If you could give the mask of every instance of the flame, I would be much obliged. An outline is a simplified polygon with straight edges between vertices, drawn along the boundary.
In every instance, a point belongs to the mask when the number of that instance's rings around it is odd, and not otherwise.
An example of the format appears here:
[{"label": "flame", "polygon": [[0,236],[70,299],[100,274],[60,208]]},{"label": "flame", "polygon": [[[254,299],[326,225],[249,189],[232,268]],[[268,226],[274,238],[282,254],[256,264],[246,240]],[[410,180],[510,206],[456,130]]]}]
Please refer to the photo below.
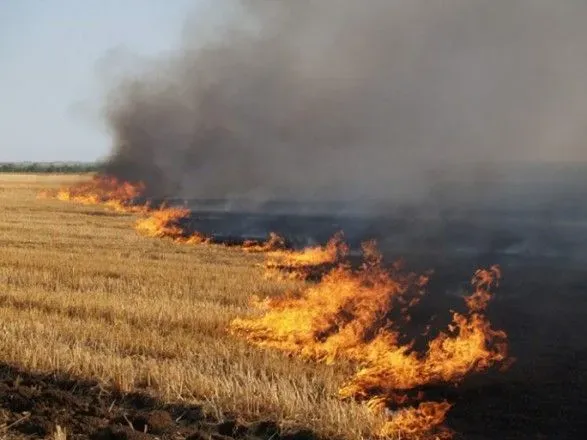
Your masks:
[{"label": "flame", "polygon": [[191,211],[186,208],[170,207],[162,206],[158,209],[152,210],[143,218],[138,220],[135,225],[135,229],[144,236],[162,238],[166,237],[173,239],[175,242],[187,244],[198,244],[206,242],[210,240],[198,232],[188,233],[181,223],[190,217]]},{"label": "flame", "polygon": [[330,239],[325,246],[318,246],[308,247],[301,250],[292,250],[280,249],[269,252],[265,263],[266,273],[269,277],[274,276],[277,271],[288,273],[290,278],[299,279],[307,279],[321,269],[325,268],[338,262],[348,254],[348,247],[344,241],[342,232],[339,232]]},{"label": "flame", "polygon": [[[452,438],[452,432],[441,426],[452,405],[447,402],[422,402],[417,407],[405,408],[395,412],[390,420],[386,422],[380,432],[381,437],[396,437],[398,433],[402,433],[402,438],[422,438],[422,433],[429,431],[428,438],[433,438],[436,440]],[[436,427],[435,432],[430,434],[431,427]]]},{"label": "flame", "polygon": [[[500,274],[498,266],[477,271],[472,279],[473,293],[464,300],[468,311],[462,314],[453,311],[451,325],[428,343],[425,353],[418,353],[413,348],[413,343],[400,343],[402,329],[410,322],[409,309],[419,302],[428,278],[411,274],[404,274],[399,265],[394,265],[389,271],[384,268],[374,243],[364,245],[365,262],[358,271],[341,263],[325,275],[319,283],[308,286],[300,295],[289,294],[284,297],[267,299],[258,303],[266,312],[255,318],[232,320],[230,331],[258,346],[277,349],[312,360],[332,363],[343,359],[358,363],[361,368],[340,390],[340,397],[364,400],[371,408],[412,403],[408,391],[416,391],[424,385],[460,382],[470,373],[483,371],[507,358],[506,333],[492,329],[483,312],[492,295],[489,289],[497,284]],[[438,430],[449,408],[449,404],[433,402],[421,402],[419,406],[396,414],[382,430],[382,437],[394,432],[411,438]],[[425,396],[419,391],[415,400],[422,400]],[[315,255],[313,250],[304,255]]]},{"label": "flame", "polygon": [[73,202],[88,205],[103,205],[110,209],[119,212],[144,212],[148,210],[148,206],[144,205],[137,205],[132,202],[143,194],[145,187],[143,183],[132,183],[123,181],[111,176],[98,175],[93,177],[90,181],[79,183],[70,187],[62,188],[55,192],[43,191],[38,196],[42,198],[53,197],[59,200]]},{"label": "flame", "polygon": [[121,181],[115,177],[99,175],[89,181],[81,183],[52,192],[46,190],[39,193],[38,198],[53,197],[62,201],[69,201],[87,205],[100,205],[117,212],[142,214],[144,218],[138,220],[134,228],[145,236],[154,237],[170,237],[176,242],[188,244],[196,244],[208,242],[208,238],[197,232],[189,233],[184,229],[181,223],[190,216],[190,210],[183,208],[173,208],[162,205],[154,210],[149,204],[135,204],[136,199],[144,193],[145,187],[142,183],[135,184],[128,182]]},{"label": "flame", "polygon": [[275,233],[271,232],[267,241],[262,243],[252,240],[245,240],[242,245],[242,249],[246,252],[253,253],[260,253],[276,251],[280,250],[285,248],[285,241],[282,237]]}]

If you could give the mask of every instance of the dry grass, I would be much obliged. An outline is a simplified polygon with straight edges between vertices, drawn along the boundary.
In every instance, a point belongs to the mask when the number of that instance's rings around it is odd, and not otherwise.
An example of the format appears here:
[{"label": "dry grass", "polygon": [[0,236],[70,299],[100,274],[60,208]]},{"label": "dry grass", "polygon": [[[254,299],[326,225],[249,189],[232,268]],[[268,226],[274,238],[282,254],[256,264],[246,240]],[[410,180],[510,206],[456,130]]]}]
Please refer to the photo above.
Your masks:
[{"label": "dry grass", "polygon": [[305,425],[325,435],[358,439],[377,429],[382,422],[364,406],[338,400],[337,393],[348,372],[347,367],[309,364],[274,353],[259,350],[226,334],[226,327],[233,318],[254,313],[248,304],[252,294],[273,295],[293,286],[291,282],[266,280],[257,265],[263,257],[221,247],[177,245],[169,241],[139,237],[132,227],[135,217],[128,215],[110,213],[99,207],[88,207],[35,197],[39,190],[75,181],[79,176],[0,175],[0,359],[36,371],[60,370],[79,376],[95,378],[122,390],[147,389],[167,401],[202,402],[219,416],[228,412],[237,414],[246,420],[271,417],[279,419],[283,425]]}]

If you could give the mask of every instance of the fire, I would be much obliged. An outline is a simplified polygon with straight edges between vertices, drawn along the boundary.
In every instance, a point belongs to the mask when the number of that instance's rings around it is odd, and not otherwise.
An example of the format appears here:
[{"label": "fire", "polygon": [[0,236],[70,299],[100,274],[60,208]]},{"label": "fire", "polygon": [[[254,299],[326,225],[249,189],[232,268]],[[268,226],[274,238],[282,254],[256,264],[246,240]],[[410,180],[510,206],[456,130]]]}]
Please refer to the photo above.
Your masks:
[{"label": "fire", "polygon": [[422,432],[430,431],[430,427],[437,427],[436,432],[428,437],[436,440],[452,438],[452,434],[449,430],[441,426],[445,419],[447,412],[451,409],[451,404],[447,402],[422,402],[417,407],[405,408],[395,412],[391,420],[384,425],[380,433],[381,437],[390,437],[397,436],[397,433],[402,433],[402,438],[422,438]]},{"label": "fire", "polygon": [[262,243],[256,241],[248,240],[244,241],[242,247],[245,252],[254,253],[261,253],[281,250],[285,248],[285,241],[282,237],[275,233],[271,232],[267,241]]},{"label": "fire", "polygon": [[135,225],[135,229],[144,236],[162,238],[166,237],[170,238],[179,243],[192,244],[200,244],[208,241],[208,239],[198,232],[188,233],[186,229],[182,224],[185,220],[189,218],[191,211],[185,208],[171,207],[163,206],[156,210],[152,210],[143,218],[138,220]]},{"label": "fire", "polygon": [[298,251],[281,249],[269,252],[265,264],[267,275],[271,276],[277,271],[283,271],[288,273],[291,278],[302,279],[307,279],[322,269],[334,264],[338,262],[348,254],[348,247],[343,239],[343,235],[340,231],[330,239],[325,246],[318,246],[308,247]]},{"label": "fire", "polygon": [[465,299],[466,313],[453,312],[451,325],[428,343],[424,354],[413,350],[414,343],[402,343],[403,330],[410,324],[409,310],[419,302],[428,278],[411,274],[404,274],[398,264],[388,270],[383,267],[381,257],[371,243],[364,247],[365,263],[356,271],[346,264],[340,264],[325,275],[317,284],[309,285],[301,294],[269,299],[259,303],[265,308],[265,313],[259,317],[247,319],[235,319],[229,327],[232,333],[243,337],[257,346],[277,349],[312,360],[332,363],[342,359],[356,362],[361,369],[340,388],[340,397],[364,400],[371,408],[396,407],[420,401],[417,408],[405,408],[391,418],[382,430],[381,435],[399,434],[411,438],[438,430],[450,407],[448,403],[426,402],[420,389],[425,385],[459,383],[470,373],[483,371],[507,358],[506,333],[492,329],[483,312],[492,295],[489,290],[496,285],[500,275],[498,267],[477,271],[472,281],[473,293]]},{"label": "fire", "polygon": [[[319,282],[308,284],[301,292],[256,301],[256,306],[264,311],[259,317],[232,320],[229,331],[260,347],[276,349],[310,360],[328,363],[343,361],[356,363],[358,370],[339,389],[339,398],[363,401],[371,410],[391,414],[379,432],[380,437],[423,438],[447,439],[452,433],[442,425],[452,404],[427,400],[424,388],[431,386],[458,384],[470,374],[484,371],[507,360],[507,334],[493,328],[484,313],[501,276],[499,266],[478,270],[472,278],[472,293],[464,299],[466,312],[452,312],[450,324],[427,342],[425,349],[416,350],[416,340],[406,340],[411,325],[410,310],[420,302],[428,280],[427,276],[404,272],[398,263],[387,269],[373,241],[363,245],[364,263],[356,270],[344,261],[350,250],[339,232],[324,246],[309,247],[298,251],[286,249],[285,239],[272,232],[266,242],[247,241],[238,244],[245,252],[267,252],[266,270],[270,273],[285,271],[293,278],[306,280],[320,274]],[[188,223],[191,211],[187,208],[162,206],[156,209],[134,203],[144,193],[144,185],[120,181],[114,177],[98,176],[89,181],[60,190],[54,194],[42,193],[40,197],[54,196],[58,199],[90,205],[102,205],[119,212],[138,212],[145,215],[135,223],[135,229],[145,236],[170,238],[175,242],[187,244],[212,243],[213,239],[189,230]]]},{"label": "fire", "polygon": [[425,280],[415,280],[413,275],[403,276],[398,273],[395,279],[381,267],[379,260],[373,258],[368,260],[360,271],[354,272],[347,265],[340,265],[325,275],[320,283],[308,286],[302,296],[267,299],[264,306],[270,311],[258,319],[248,320],[235,320],[232,325],[233,330],[246,332],[247,339],[261,346],[277,348],[309,358],[333,362],[337,356],[342,355],[348,357],[367,336],[368,332],[373,331],[372,323],[377,322],[390,310],[393,304],[410,296],[417,297],[421,290],[417,287]]},{"label": "fire", "polygon": [[190,210],[183,208],[177,208],[162,206],[154,209],[148,204],[135,204],[136,199],[144,193],[145,187],[142,183],[134,184],[127,182],[121,181],[115,177],[98,175],[89,181],[58,190],[57,192],[51,193],[44,191],[39,194],[40,198],[53,197],[62,201],[69,201],[89,205],[101,205],[118,212],[143,214],[144,218],[139,219],[135,225],[135,229],[145,236],[154,237],[169,237],[177,242],[189,244],[197,244],[206,242],[210,240],[197,232],[188,233],[181,224],[190,216]]},{"label": "fire", "polygon": [[428,349],[423,356],[413,351],[408,347],[396,344],[395,335],[383,332],[361,347],[357,359],[367,364],[341,391],[341,395],[346,397],[357,396],[367,398],[376,390],[388,393],[411,389],[428,384],[447,383],[458,383],[470,372],[484,370],[499,362],[503,361],[507,358],[506,333],[492,329],[490,323],[483,314],[478,302],[474,298],[491,296],[487,288],[491,286],[499,275],[499,269],[495,267],[478,271],[473,279],[474,293],[465,300],[468,306],[468,314],[453,313],[453,319],[448,329],[429,342]]},{"label": "fire", "polygon": [[115,177],[99,175],[89,181],[80,183],[67,188],[63,188],[52,194],[46,191],[41,193],[39,197],[47,197],[52,196],[59,200],[74,202],[86,205],[103,205],[118,212],[145,212],[149,207],[142,205],[136,205],[132,202],[143,194],[145,187],[143,183],[133,183],[121,181]]}]

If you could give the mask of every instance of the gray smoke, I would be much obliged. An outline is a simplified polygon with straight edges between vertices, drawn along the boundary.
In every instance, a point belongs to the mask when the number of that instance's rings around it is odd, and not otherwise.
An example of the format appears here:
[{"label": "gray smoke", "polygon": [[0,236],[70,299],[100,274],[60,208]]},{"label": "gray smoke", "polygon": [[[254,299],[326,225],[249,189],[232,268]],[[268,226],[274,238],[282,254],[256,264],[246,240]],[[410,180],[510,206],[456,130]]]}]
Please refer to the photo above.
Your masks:
[{"label": "gray smoke", "polygon": [[242,8],[203,46],[198,20],[188,20],[182,45],[174,53],[163,56],[143,72],[117,84],[107,101],[107,118],[113,132],[114,148],[106,171],[126,179],[145,181],[151,196],[182,197],[338,199],[413,197],[430,195],[447,176],[467,182],[482,174],[481,183],[509,162],[573,161],[586,159],[585,138],[587,124],[587,2],[579,0],[246,0],[217,2],[223,7]]}]

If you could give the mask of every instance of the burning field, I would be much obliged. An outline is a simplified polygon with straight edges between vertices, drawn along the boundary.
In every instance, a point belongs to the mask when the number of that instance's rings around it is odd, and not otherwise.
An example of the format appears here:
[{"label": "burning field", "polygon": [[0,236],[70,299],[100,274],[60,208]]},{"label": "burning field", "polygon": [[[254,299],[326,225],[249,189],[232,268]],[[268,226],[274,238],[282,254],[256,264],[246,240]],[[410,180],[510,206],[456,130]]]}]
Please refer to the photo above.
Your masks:
[{"label": "burning field", "polygon": [[[421,387],[442,384],[458,384],[470,373],[481,372],[507,359],[507,337],[505,332],[493,330],[483,313],[492,295],[490,289],[499,282],[500,272],[497,266],[475,272],[472,283],[474,291],[464,299],[468,310],[463,314],[453,312],[452,320],[447,328],[428,341],[426,350],[421,354],[412,348],[416,341],[402,340],[408,333],[411,309],[419,304],[428,277],[402,273],[398,267],[386,268],[374,242],[363,244],[363,263],[357,270],[344,260],[349,248],[339,233],[323,247],[317,246],[296,251],[284,249],[285,241],[273,232],[265,244],[243,240],[240,246],[246,252],[267,253],[266,268],[269,272],[283,270],[295,278],[306,279],[312,274],[323,272],[317,282],[301,288],[298,292],[254,302],[265,312],[260,318],[236,318],[229,325],[229,332],[260,347],[277,349],[306,360],[323,361],[329,364],[343,361],[357,366],[358,371],[343,384],[338,393],[340,397],[364,401],[371,411],[382,413],[392,409],[397,411],[373,435],[384,437],[451,437],[450,433],[442,424],[451,405],[447,401],[437,402],[427,401]],[[120,188],[113,186],[114,179],[98,176],[91,181],[58,191],[55,196],[60,200],[69,200],[144,213],[144,217],[136,222],[137,232],[150,237],[166,238],[183,245],[211,244],[212,240],[197,232],[190,232],[184,222],[192,214],[185,208],[134,206],[128,203],[140,196],[140,184],[119,183]]]},{"label": "burning field", "polygon": [[[78,328],[67,323],[71,340],[91,346],[95,337],[123,354],[113,371],[63,352],[64,359],[12,356],[13,361],[45,370],[71,364],[71,372],[103,380],[121,390],[146,390],[167,401],[212,402],[220,419],[227,410],[250,422],[267,416],[287,426],[309,427],[322,437],[434,439],[445,438],[534,438],[538,435],[572,438],[580,430],[576,406],[584,379],[579,370],[585,359],[575,340],[562,340],[578,314],[568,314],[566,325],[551,313],[543,315],[546,303],[533,289],[535,285],[545,286],[546,280],[532,264],[487,265],[465,272],[473,262],[464,265],[459,255],[446,254],[436,270],[409,271],[410,254],[403,261],[387,260],[376,242],[364,240],[359,249],[340,231],[322,245],[296,246],[299,231],[294,226],[282,236],[268,231],[266,241],[214,229],[203,233],[194,229],[200,214],[185,207],[143,202],[140,184],[119,183],[110,178],[96,177],[89,181],[44,192],[40,202],[57,209],[73,209],[78,217],[99,215],[128,225],[124,240],[177,255],[198,274],[185,272],[157,296],[160,312],[147,306],[148,295],[129,292],[137,307],[117,316],[103,292],[92,300],[43,294],[6,298],[6,305],[35,304],[34,309],[19,305],[19,313],[52,313],[67,309],[66,319],[96,316],[98,322]],[[118,335],[105,336],[99,329],[103,319],[120,319],[121,331],[141,334],[141,340],[117,341]],[[161,282],[169,283],[173,277],[162,272],[172,268],[164,255],[148,263]],[[245,278],[228,273],[245,265],[249,286],[240,286]],[[506,282],[509,276],[535,276],[528,283]],[[451,293],[469,278],[471,283],[457,295]],[[209,284],[219,276],[232,287]],[[205,303],[211,315],[204,316],[196,310]],[[554,421],[560,416],[570,424],[563,428]],[[205,285],[194,291],[192,286],[200,283],[205,270]],[[54,199],[71,201],[75,204],[55,205]],[[108,356],[100,350],[86,359]],[[182,369],[195,367],[199,369],[196,376]],[[531,294],[536,295],[531,307],[526,304]],[[154,317],[161,328],[149,327]],[[50,334],[61,338],[64,328]],[[543,418],[529,427],[528,419]],[[126,298],[111,299],[126,305]],[[137,276],[147,269],[137,268]]]},{"label": "burning field", "polygon": [[[1,185],[3,255],[1,260],[0,355],[6,363],[3,431],[49,435],[60,430],[31,428],[32,419],[67,427],[74,438],[125,439],[136,435],[174,439],[382,439],[399,440],[584,438],[587,348],[582,330],[587,310],[587,240],[585,120],[587,113],[586,3],[565,1],[381,0],[315,0],[293,1],[224,0],[211,27],[205,12],[186,21],[178,46],[153,59],[133,58],[127,67],[115,66],[102,111],[112,147],[98,174],[62,183],[46,178],[7,177]],[[81,382],[88,391],[62,416],[32,401],[55,402],[54,387],[69,396],[76,392],[59,384]],[[11,377],[22,373],[28,381],[24,392]],[[170,422],[154,433],[152,416]],[[50,374],[70,377],[51,383]],[[103,395],[114,397],[108,411]],[[97,413],[85,409],[93,398]],[[143,396],[132,404],[127,396]]]}]

